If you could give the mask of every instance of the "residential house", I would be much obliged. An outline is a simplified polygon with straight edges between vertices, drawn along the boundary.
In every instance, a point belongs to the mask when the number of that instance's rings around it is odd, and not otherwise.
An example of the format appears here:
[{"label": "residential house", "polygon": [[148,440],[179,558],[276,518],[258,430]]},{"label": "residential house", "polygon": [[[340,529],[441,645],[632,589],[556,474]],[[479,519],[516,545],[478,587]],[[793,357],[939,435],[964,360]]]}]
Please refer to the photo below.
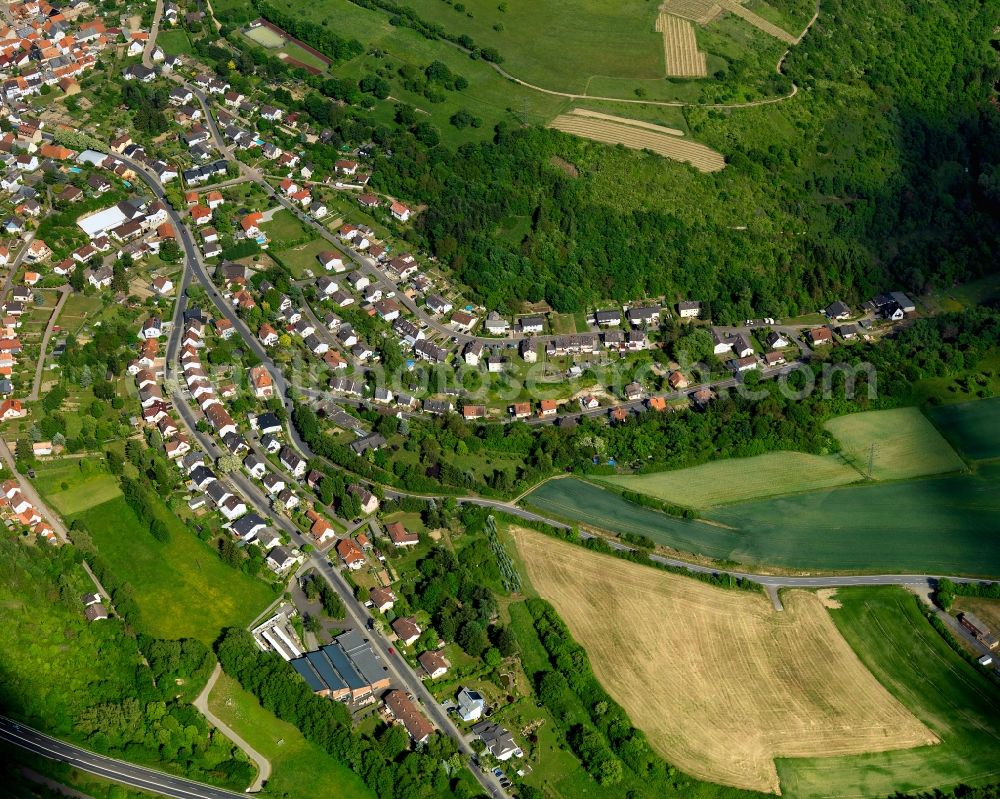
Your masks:
[{"label": "residential house", "polygon": [[685,300],[678,303],[677,307],[680,318],[696,318],[700,316],[701,310],[701,303],[698,301]]},{"label": "residential house", "polygon": [[436,679],[446,674],[450,666],[450,664],[444,656],[438,652],[429,650],[420,654],[417,659],[420,664],[430,679]]},{"label": "residential house", "polygon": [[397,521],[386,526],[387,533],[390,539],[395,546],[399,547],[416,546],[419,542],[419,536],[415,533],[408,531],[402,523]]},{"label": "residential house", "polygon": [[410,646],[416,642],[422,633],[422,629],[417,623],[415,617],[400,617],[393,621],[391,626],[399,641],[405,646]]}]

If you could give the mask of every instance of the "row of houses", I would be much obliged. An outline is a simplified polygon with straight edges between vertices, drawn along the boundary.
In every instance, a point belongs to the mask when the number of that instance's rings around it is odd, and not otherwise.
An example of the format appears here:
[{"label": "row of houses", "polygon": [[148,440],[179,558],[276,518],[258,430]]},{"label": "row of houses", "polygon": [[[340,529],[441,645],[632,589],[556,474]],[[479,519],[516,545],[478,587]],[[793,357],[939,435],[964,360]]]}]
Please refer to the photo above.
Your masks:
[{"label": "row of houses", "polygon": [[0,515],[11,524],[17,525],[36,537],[46,541],[50,544],[57,545],[60,541],[53,528],[44,518],[42,514],[27,497],[22,491],[19,482],[9,478],[0,487]]}]

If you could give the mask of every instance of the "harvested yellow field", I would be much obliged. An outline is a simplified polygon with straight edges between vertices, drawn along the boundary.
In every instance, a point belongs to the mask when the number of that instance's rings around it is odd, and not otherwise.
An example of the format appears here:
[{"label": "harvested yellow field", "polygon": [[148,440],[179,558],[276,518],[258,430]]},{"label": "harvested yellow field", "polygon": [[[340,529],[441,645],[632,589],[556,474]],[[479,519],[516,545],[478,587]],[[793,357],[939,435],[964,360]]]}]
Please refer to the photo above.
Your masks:
[{"label": "harvested yellow field", "polygon": [[704,26],[714,20],[722,11],[721,6],[714,0],[665,0],[660,7],[661,12],[678,16],[692,21]]},{"label": "harvested yellow field", "polygon": [[609,144],[619,144],[637,150],[648,149],[667,158],[688,163],[703,172],[721,171],[725,166],[725,160],[721,154],[702,144],[670,135],[607,120],[587,118],[571,114],[563,114],[550,121],[549,127],[574,135]]},{"label": "harvested yellow field", "polygon": [[676,77],[707,77],[706,54],[698,50],[693,24],[689,21],[666,13],[659,13],[655,29],[663,34],[666,75]]},{"label": "harvested yellow field", "polygon": [[746,8],[735,0],[716,0],[723,9],[742,18],[758,29],[788,44],[796,44],[798,39],[754,12]]},{"label": "harvested yellow field", "polygon": [[653,123],[632,119],[619,117],[587,109],[579,108],[574,108],[569,113],[573,115],[578,116],[605,120],[627,125],[646,129],[677,136],[683,136],[684,132],[678,129],[666,127]]},{"label": "harvested yellow field", "polygon": [[541,596],[551,602],[589,656],[596,676],[662,756],[688,773],[705,780],[758,791],[780,792],[774,758],[825,757],[904,749],[936,743],[938,739],[872,676],[839,632],[819,597],[805,590],[783,593],[784,612],[777,612],[763,595],[726,590],[587,550],[523,528],[511,528],[531,583]]}]

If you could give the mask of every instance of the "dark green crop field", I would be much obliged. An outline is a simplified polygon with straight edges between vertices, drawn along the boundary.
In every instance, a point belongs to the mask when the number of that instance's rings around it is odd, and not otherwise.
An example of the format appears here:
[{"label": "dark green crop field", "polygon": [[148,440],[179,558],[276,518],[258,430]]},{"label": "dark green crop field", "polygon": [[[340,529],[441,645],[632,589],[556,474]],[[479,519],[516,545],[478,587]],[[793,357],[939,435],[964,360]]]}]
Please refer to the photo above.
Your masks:
[{"label": "dark green crop field", "polygon": [[643,534],[662,546],[711,558],[738,562],[748,567],[766,565],[805,570],[809,569],[962,574],[987,576],[1000,574],[1000,466],[989,464],[970,474],[921,480],[828,489],[788,497],[740,503],[713,510],[704,521],[687,521],[630,503],[611,492],[574,478],[550,481],[526,496],[526,503],[547,513],[614,532]]},{"label": "dark green crop field", "polygon": [[940,406],[929,411],[930,418],[942,434],[951,441],[955,447],[969,458],[975,460],[1000,458],[1000,397],[969,402]]}]

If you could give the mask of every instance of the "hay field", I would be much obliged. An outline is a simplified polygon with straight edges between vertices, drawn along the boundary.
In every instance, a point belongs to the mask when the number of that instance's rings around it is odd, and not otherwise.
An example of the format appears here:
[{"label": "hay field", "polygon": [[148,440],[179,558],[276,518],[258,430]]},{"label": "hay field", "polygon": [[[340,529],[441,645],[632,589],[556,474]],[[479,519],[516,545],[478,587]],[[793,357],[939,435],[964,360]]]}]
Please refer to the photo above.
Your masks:
[{"label": "hay field", "polygon": [[979,786],[996,783],[1000,776],[1000,718],[995,711],[1000,705],[1000,685],[965,662],[923,617],[918,601],[902,587],[844,588],[836,593],[842,609],[830,611],[830,618],[864,664],[886,689],[928,726],[942,742],[936,746],[889,751],[860,757],[831,757],[779,761],[777,765],[783,792],[798,799],[827,799],[833,797],[887,797],[900,793],[930,795],[933,788],[962,784]]},{"label": "hay field", "polygon": [[582,549],[522,528],[511,528],[529,578],[540,595],[552,603],[589,656],[596,676],[663,756],[683,770],[702,779],[748,789],[779,792],[779,781],[774,759],[850,755],[914,747],[938,742],[935,736],[874,678],[838,631],[819,599],[811,592],[793,591],[783,596],[786,611],[776,613],[765,596],[729,591]]},{"label": "hay field", "polygon": [[862,472],[867,474],[871,446],[875,446],[871,478],[878,480],[901,479],[963,470],[964,466],[962,460],[926,417],[917,408],[907,407],[898,409],[857,413],[831,419],[824,427],[839,440],[843,448],[843,455]]},{"label": "hay field", "polygon": [[661,13],[670,14],[686,19],[701,25],[706,25],[718,17],[723,8],[714,0],[664,0],[660,8]]},{"label": "hay field", "polygon": [[569,113],[573,115],[605,120],[628,125],[632,127],[642,128],[658,132],[676,136],[685,136],[684,131],[650,122],[628,118],[624,118],[604,113],[582,108],[574,108]]},{"label": "hay field", "polygon": [[558,115],[547,126],[574,135],[609,144],[619,144],[637,150],[648,149],[669,159],[689,163],[701,172],[721,171],[725,166],[725,160],[721,154],[702,144],[630,124],[631,120],[618,117],[615,121],[570,113]]},{"label": "hay field", "polygon": [[661,12],[656,21],[656,30],[663,34],[666,75],[672,77],[707,77],[706,53],[699,51],[692,21]]},{"label": "hay field", "polygon": [[716,0],[724,10],[742,18],[758,29],[790,45],[796,44],[798,39],[781,28],[748,9],[735,0]]},{"label": "hay field", "polygon": [[820,456],[796,452],[776,452],[753,457],[716,461],[685,469],[645,474],[599,477],[596,481],[644,494],[687,507],[704,508],[778,495],[790,494],[849,484],[861,480],[861,474],[838,455]]}]

